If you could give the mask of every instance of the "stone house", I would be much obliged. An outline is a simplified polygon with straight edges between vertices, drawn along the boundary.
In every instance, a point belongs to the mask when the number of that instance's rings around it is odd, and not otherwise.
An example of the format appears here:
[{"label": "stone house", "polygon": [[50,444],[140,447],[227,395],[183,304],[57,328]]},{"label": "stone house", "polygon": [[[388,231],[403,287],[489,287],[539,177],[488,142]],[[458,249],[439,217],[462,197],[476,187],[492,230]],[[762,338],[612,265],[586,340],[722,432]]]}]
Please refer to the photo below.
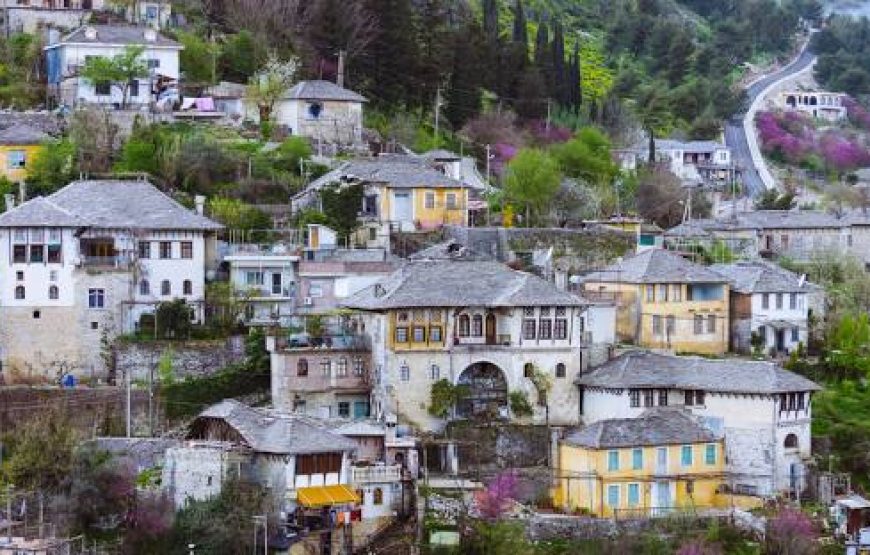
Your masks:
[{"label": "stone house", "polygon": [[704,354],[721,354],[727,351],[729,338],[729,288],[727,279],[670,251],[659,249],[648,249],[581,277],[583,295],[590,299],[615,301],[617,305],[617,332],[619,339],[643,347]]},{"label": "stone house", "polygon": [[808,346],[811,317],[819,318],[824,316],[824,292],[821,288],[806,281],[805,276],[795,274],[768,261],[740,261],[730,264],[715,264],[709,267],[730,281],[731,350],[748,355],[752,350],[752,333],[757,334],[762,339],[762,353],[788,354],[800,345]]},{"label": "stone house", "polygon": [[[661,164],[687,185],[729,185],[737,178],[738,170],[732,160],[730,149],[724,144],[713,141],[691,141],[687,142],[665,139],[655,139],[656,162]],[[649,148],[648,141],[644,141],[630,148],[614,150],[614,153],[622,170],[632,171],[649,162]]]},{"label": "stone house", "polygon": [[580,390],[581,421],[587,426],[610,419],[642,418],[645,411],[654,407],[679,407],[704,420],[706,427],[724,434],[726,480],[722,483],[736,493],[769,496],[779,493],[797,493],[805,487],[806,465],[811,455],[811,403],[813,394],[821,389],[817,384],[770,362],[671,356],[639,351],[626,353],[578,377],[575,381]]},{"label": "stone house", "polygon": [[399,422],[416,424],[422,430],[439,430],[444,421],[428,414],[432,386],[441,380],[467,387],[467,392],[455,408],[455,417],[509,417],[509,394],[526,396],[535,407],[533,421],[567,425],[577,422],[577,392],[569,381],[590,365],[605,360],[614,339],[613,306],[594,304],[567,292],[536,276],[515,270],[477,254],[451,241],[417,253],[408,263],[389,276],[347,300],[343,306],[363,312],[366,332],[371,339],[373,372],[373,413],[376,418],[398,416]]},{"label": "stone house", "polygon": [[[355,145],[362,143],[363,117],[363,106],[368,100],[364,97],[329,81],[321,80],[300,81],[291,87],[275,105],[271,119],[277,124],[289,128],[290,134],[307,138],[316,144],[324,143],[331,144]],[[251,113],[255,120],[259,119],[255,109]]]},{"label": "stone house", "polygon": [[775,98],[775,105],[778,109],[803,113],[828,122],[838,122],[847,118],[847,109],[843,102],[849,96],[845,93],[838,93],[826,91],[811,91],[787,90],[779,93]]},{"label": "stone house", "polygon": [[105,377],[102,340],[111,340],[116,334],[134,332],[142,315],[153,312],[159,302],[182,298],[193,308],[195,321],[202,322],[206,270],[214,258],[214,233],[223,227],[202,215],[203,198],[199,200],[197,212],[186,209],[146,181],[78,180],[46,197],[36,197],[0,214],[0,237],[10,251],[0,264],[0,339],[3,367],[53,378],[68,372],[84,377]]}]

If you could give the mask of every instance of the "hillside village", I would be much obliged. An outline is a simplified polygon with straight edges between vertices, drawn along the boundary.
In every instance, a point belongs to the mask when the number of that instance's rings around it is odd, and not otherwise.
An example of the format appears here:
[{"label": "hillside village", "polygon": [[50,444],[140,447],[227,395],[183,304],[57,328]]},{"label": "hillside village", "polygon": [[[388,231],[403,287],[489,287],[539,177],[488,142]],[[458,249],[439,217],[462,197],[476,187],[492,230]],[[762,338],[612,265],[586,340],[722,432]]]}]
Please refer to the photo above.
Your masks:
[{"label": "hillside village", "polygon": [[825,554],[870,552],[870,273],[870,154],[863,131],[870,129],[870,66],[855,53],[870,49],[870,24],[813,1],[744,0],[727,9],[696,0],[603,1],[207,0],[0,0],[0,244],[8,253],[0,259],[0,555],[291,553],[295,554],[532,553]]}]

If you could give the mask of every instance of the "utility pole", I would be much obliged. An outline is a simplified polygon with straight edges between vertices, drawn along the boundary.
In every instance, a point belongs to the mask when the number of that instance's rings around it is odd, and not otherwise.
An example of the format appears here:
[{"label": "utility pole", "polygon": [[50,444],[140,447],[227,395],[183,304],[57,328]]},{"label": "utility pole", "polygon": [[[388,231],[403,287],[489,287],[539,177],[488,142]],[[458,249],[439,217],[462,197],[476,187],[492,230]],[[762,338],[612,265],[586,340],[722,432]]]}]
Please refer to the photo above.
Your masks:
[{"label": "utility pole", "polygon": [[125,373],[126,377],[126,437],[130,438],[131,436],[131,372],[128,368]]},{"label": "utility pole", "polygon": [[12,523],[11,519],[12,511],[12,493],[14,486],[10,484],[8,484],[6,490],[7,497],[6,502],[6,537],[11,541],[11,533]]},{"label": "utility pole", "polygon": [[545,129],[548,133],[550,129],[551,111],[551,99],[547,98],[546,102],[547,108],[547,113],[545,127]]},{"label": "utility pole", "polygon": [[337,79],[337,85],[343,88],[344,84],[345,60],[346,54],[344,50],[339,50],[338,58]]},{"label": "utility pole", "polygon": [[441,101],[441,91],[440,86],[436,90],[435,104],[434,109],[435,114],[434,117],[434,142],[436,149],[439,145],[438,137],[439,135],[439,121]]}]

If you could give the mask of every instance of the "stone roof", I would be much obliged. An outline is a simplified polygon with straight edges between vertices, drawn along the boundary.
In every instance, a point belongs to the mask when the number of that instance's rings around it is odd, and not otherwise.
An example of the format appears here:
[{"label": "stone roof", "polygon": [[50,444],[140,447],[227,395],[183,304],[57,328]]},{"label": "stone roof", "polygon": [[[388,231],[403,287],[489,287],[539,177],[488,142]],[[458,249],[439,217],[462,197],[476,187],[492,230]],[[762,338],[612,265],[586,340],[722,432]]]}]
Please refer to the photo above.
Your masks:
[{"label": "stone roof", "polygon": [[806,281],[805,277],[785,269],[771,262],[760,261],[740,261],[728,264],[713,264],[708,268],[728,279],[734,291],[745,294],[760,293],[794,293],[816,291],[818,287]]},{"label": "stone roof", "polygon": [[458,154],[448,151],[444,149],[436,149],[425,152],[422,156],[423,158],[434,161],[439,160],[460,160],[461,158]]},{"label": "stone roof", "polygon": [[681,224],[667,231],[665,236],[701,237],[714,231],[745,230],[793,229],[838,229],[855,225],[870,225],[870,215],[865,214],[858,210],[851,211],[841,216],[823,211],[793,210],[765,210],[739,213],[731,217],[716,219],[699,219]]},{"label": "stone roof", "polygon": [[733,359],[709,359],[698,357],[685,357],[659,354],[643,351],[630,351],[608,362],[579,377],[574,381],[578,385],[609,388],[635,388],[639,389],[658,388],[691,389],[719,392],[767,394],[821,390],[820,386],[771,362]]},{"label": "stone roof", "polygon": [[[680,150],[686,153],[711,153],[721,149],[727,149],[727,145],[713,141],[681,141],[670,139],[655,139],[655,146],[657,151],[667,151]],[[646,154],[649,149],[649,144],[648,139],[644,139],[625,150]]]},{"label": "stone roof", "polygon": [[398,308],[425,307],[454,307],[475,306],[498,307],[549,306],[583,306],[590,303],[576,295],[558,290],[554,285],[535,275],[514,270],[498,262],[476,258],[429,258],[410,261],[393,273],[371,286],[362,290],[345,301],[343,306],[364,310],[384,310]]},{"label": "stone roof", "polygon": [[724,283],[728,281],[722,276],[688,260],[679,255],[665,249],[648,249],[602,269],[582,276],[582,282],[662,283],[668,282],[685,283]]},{"label": "stone roof", "polygon": [[[147,40],[145,36],[146,32],[155,32],[150,28],[133,26],[129,25],[85,25],[65,36],[59,44],[70,43],[86,44],[143,45],[182,48],[179,43],[166,37],[157,31],[154,40]],[[93,39],[88,36],[88,29],[97,31]],[[57,45],[48,45],[49,48]]]},{"label": "stone roof", "polygon": [[31,226],[112,228],[196,230],[217,230],[223,226],[186,208],[160,191],[147,181],[135,180],[83,180],[74,182],[46,197],[36,197],[0,215],[0,227],[27,227]]},{"label": "stone roof", "polygon": [[330,100],[356,102],[367,102],[366,98],[353,91],[343,88],[332,82],[323,80],[300,81],[285,92],[285,99],[314,100],[322,100],[326,101]]},{"label": "stone roof", "polygon": [[358,181],[364,183],[383,183],[393,188],[460,188],[464,187],[463,183],[448,176],[430,166],[422,158],[407,156],[383,156],[374,158],[362,158],[346,161],[338,167],[315,180],[305,189],[304,193],[315,191],[334,183]]},{"label": "stone roof", "polygon": [[687,410],[676,408],[656,408],[645,411],[637,418],[611,419],[599,421],[585,427],[569,435],[563,441],[566,445],[598,449],[687,444],[718,441],[721,437],[702,425]]},{"label": "stone roof", "polygon": [[52,137],[42,131],[23,123],[17,123],[0,131],[0,145],[36,145],[50,140]]},{"label": "stone roof", "polygon": [[353,441],[322,426],[314,424],[312,420],[250,407],[232,399],[226,399],[208,408],[199,414],[191,426],[188,439],[196,439],[198,428],[208,419],[222,420],[240,435],[247,446],[257,452],[275,454],[306,454],[356,450],[356,445]]}]

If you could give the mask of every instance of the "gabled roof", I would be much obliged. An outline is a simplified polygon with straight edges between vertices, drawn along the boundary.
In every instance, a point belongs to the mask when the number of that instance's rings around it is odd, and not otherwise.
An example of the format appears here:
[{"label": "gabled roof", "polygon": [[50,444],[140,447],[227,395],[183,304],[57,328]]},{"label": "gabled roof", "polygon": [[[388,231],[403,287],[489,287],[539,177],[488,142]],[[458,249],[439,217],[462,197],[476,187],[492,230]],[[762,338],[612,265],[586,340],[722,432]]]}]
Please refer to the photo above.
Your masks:
[{"label": "gabled roof", "polygon": [[321,100],[325,101],[330,100],[356,102],[367,102],[366,98],[353,91],[340,87],[336,84],[325,80],[311,80],[300,82],[291,87],[285,94],[284,98],[288,99],[311,100]]},{"label": "gabled roof", "polygon": [[247,406],[233,399],[226,399],[202,411],[192,424],[188,435],[189,439],[201,439],[202,428],[208,419],[221,420],[238,433],[247,447],[257,452],[273,454],[306,454],[345,451],[352,451],[356,449],[356,445],[353,441],[322,426],[315,425],[312,421],[291,415],[280,414]]},{"label": "gabled roof", "polygon": [[703,266],[691,262],[679,255],[665,249],[648,249],[602,269],[582,276],[582,282],[597,282],[650,283],[726,283],[727,279]]},{"label": "gabled roof", "polygon": [[[173,47],[180,50],[182,46],[177,42],[164,36],[150,28],[127,25],[85,25],[65,36],[59,43],[47,46],[50,48],[65,43],[88,44],[139,45],[167,47]],[[155,32],[155,40],[147,40],[145,34]],[[95,35],[90,35],[89,30],[96,31]]]},{"label": "gabled roof", "polygon": [[147,181],[135,180],[82,180],[73,182],[47,197],[36,197],[0,215],[0,227],[26,227],[30,226],[120,228],[145,229],[205,230],[217,230],[223,226],[186,208],[160,191]]},{"label": "gabled roof", "polygon": [[816,210],[761,210],[749,212],[738,213],[731,217],[716,219],[703,219],[693,220],[679,225],[667,231],[665,236],[691,236],[700,237],[714,231],[731,231],[746,230],[751,231],[785,229],[839,229],[855,225],[870,225],[870,214],[865,214],[859,210],[854,210],[839,216],[835,214]]},{"label": "gabled roof", "polygon": [[51,139],[49,135],[41,131],[23,123],[17,123],[0,131],[0,145],[34,145],[42,143]]},{"label": "gabled roof", "polygon": [[386,278],[348,298],[342,305],[363,310],[385,310],[397,308],[426,307],[454,307],[475,306],[498,307],[549,306],[583,306],[590,303],[575,295],[559,290],[552,284],[535,275],[514,270],[498,262],[477,258],[436,258],[431,256],[423,259],[410,261]]},{"label": "gabled roof", "polygon": [[684,409],[663,407],[647,410],[637,418],[611,419],[599,421],[585,427],[567,436],[562,442],[569,445],[598,449],[687,444],[716,441],[722,438],[711,430],[705,427]]},{"label": "gabled roof", "polygon": [[768,394],[820,390],[820,386],[771,362],[733,359],[709,359],[698,357],[685,357],[659,354],[643,351],[630,351],[575,379],[577,385],[608,388],[635,388],[640,389],[657,388],[694,389],[717,392]]},{"label": "gabled roof", "polygon": [[808,292],[818,290],[818,286],[808,283],[805,278],[768,261],[740,261],[728,264],[713,264],[708,268],[728,279],[734,291],[745,294],[774,292],[791,293]]}]

